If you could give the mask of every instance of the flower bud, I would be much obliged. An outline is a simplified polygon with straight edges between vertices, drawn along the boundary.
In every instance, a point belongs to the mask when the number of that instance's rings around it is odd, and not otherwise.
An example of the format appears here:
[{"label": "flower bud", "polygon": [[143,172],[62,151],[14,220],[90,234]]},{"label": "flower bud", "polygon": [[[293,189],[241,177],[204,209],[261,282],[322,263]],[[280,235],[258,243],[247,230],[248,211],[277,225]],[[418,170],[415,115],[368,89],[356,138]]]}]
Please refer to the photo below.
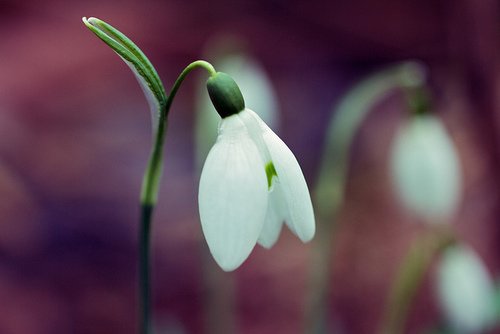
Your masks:
[{"label": "flower bud", "polygon": [[228,75],[222,72],[218,72],[207,80],[207,87],[210,98],[216,110],[222,118],[236,114],[243,110],[245,106],[244,100],[241,92],[235,81]]},{"label": "flower bud", "polygon": [[461,172],[458,155],[452,141],[440,120],[432,115],[425,114],[413,116],[397,133],[392,149],[392,171],[396,188],[404,204],[410,209],[428,222],[446,222],[455,211],[458,205],[461,195]]},{"label": "flower bud", "polygon": [[447,319],[452,327],[459,333],[481,333],[489,328],[493,323],[495,318],[494,287],[491,277],[487,269],[477,254],[470,248],[464,245],[460,245],[447,249],[438,265],[438,275],[437,284],[439,301]]}]

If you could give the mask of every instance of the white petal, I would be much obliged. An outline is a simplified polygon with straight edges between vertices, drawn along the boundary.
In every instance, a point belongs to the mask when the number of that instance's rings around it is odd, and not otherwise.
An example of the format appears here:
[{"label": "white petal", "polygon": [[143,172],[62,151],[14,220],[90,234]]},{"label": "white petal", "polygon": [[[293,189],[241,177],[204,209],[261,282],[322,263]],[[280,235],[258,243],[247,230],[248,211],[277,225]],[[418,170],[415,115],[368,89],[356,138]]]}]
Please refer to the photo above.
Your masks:
[{"label": "white petal", "polygon": [[286,219],[287,211],[287,205],[280,184],[275,177],[273,180],[274,185],[272,190],[269,194],[269,202],[265,222],[261,233],[257,242],[263,247],[268,249],[272,247],[277,241],[281,231],[283,223]]},{"label": "white petal", "polygon": [[246,128],[235,114],[222,120],[219,135],[216,143],[209,153],[200,178],[199,205],[202,228],[210,250],[216,261],[225,271],[235,270],[248,256],[255,245],[262,229],[267,209],[268,196],[267,185],[267,180],[262,161],[255,145],[249,137]]},{"label": "white petal", "polygon": [[258,120],[263,132],[263,138],[275,167],[288,210],[289,219],[287,223],[292,231],[304,242],[311,240],[315,233],[315,224],[313,208],[308,188],[305,179],[298,162],[292,152],[282,140],[261,120],[259,116],[249,109],[245,109],[250,113]]},{"label": "white petal", "polygon": [[263,126],[267,127],[260,117],[256,113],[249,109],[245,109],[237,114],[247,129],[250,137],[255,144],[261,156],[261,159],[265,162],[264,166],[271,162],[271,156],[269,150],[265,141],[263,137],[264,130]]}]

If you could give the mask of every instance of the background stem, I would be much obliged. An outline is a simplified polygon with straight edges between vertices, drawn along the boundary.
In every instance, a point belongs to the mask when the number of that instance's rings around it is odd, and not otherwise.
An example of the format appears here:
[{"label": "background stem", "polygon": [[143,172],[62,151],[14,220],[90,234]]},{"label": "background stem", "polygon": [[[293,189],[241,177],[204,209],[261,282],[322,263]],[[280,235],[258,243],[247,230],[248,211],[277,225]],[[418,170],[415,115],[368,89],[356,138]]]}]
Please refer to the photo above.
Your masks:
[{"label": "background stem", "polygon": [[442,251],[455,242],[455,238],[449,229],[437,229],[435,228],[416,239],[403,260],[398,271],[390,292],[384,314],[382,325],[379,332],[381,334],[394,334],[403,333],[412,302],[431,263]]},{"label": "background stem", "polygon": [[335,232],[337,228],[337,216],[342,207],[349,166],[349,155],[351,144],[363,122],[375,103],[393,89],[398,88],[417,87],[423,84],[424,77],[423,70],[419,64],[407,62],[392,67],[379,72],[362,81],[347,93],[335,108],[327,132],[326,144],[323,154],[318,178],[314,192],[314,200],[317,225],[316,237],[313,243],[312,255],[304,323],[304,333],[311,334],[330,333],[326,317],[328,306],[328,298],[331,293],[331,289],[329,285],[332,268],[332,250]]}]

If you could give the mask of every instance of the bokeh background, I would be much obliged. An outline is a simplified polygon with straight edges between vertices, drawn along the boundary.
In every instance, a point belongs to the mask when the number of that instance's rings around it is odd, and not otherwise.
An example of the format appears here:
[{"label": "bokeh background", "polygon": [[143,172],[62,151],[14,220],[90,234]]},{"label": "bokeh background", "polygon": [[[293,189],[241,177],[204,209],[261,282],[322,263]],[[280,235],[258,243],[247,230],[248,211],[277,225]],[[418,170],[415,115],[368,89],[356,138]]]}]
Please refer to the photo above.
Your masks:
[{"label": "bokeh background", "polygon": [[[134,333],[136,326],[136,239],[140,182],[149,153],[151,134],[148,106],[132,74],[116,55],[83,26],[81,16],[96,16],[114,25],[134,40],[154,63],[167,88],[189,62],[203,57],[208,41],[217,34],[231,32],[246,42],[247,50],[264,66],[275,89],[281,112],[280,135],[295,153],[311,187],[316,179],[332,106],[360,79],[387,64],[415,58],[427,65],[435,110],[444,122],[458,150],[463,171],[464,196],[452,223],[458,234],[477,251],[494,277],[499,276],[500,214],[500,175],[499,2],[491,0],[273,1],[7,1],[0,3],[0,334],[107,333]],[[154,225],[154,313],[158,328],[165,333],[205,333],[209,299],[232,294],[230,306],[222,312],[234,333],[301,333],[312,244],[304,245],[287,230],[270,252],[258,246],[242,267],[231,274],[214,273],[216,281],[209,288],[206,267],[213,265],[200,229],[197,205],[198,170],[195,164],[194,131],[197,84],[206,74],[200,71],[187,79],[173,105],[165,151],[166,160]],[[402,93],[389,94],[374,109],[354,141],[345,202],[332,250],[332,272],[326,313],[337,333],[374,333],[380,322],[390,284],[413,238],[426,228],[398,202],[389,173],[389,147],[406,106]],[[437,306],[431,267],[410,311],[407,333],[419,333],[441,322],[442,314]]]}]

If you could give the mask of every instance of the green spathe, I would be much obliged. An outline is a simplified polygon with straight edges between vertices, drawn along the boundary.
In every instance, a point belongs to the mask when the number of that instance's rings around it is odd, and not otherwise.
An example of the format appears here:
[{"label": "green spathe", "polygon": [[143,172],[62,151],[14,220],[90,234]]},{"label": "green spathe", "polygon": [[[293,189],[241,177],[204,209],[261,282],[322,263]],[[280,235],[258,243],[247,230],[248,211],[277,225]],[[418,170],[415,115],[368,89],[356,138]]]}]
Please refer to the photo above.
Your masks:
[{"label": "green spathe", "polygon": [[241,92],[238,86],[232,77],[222,72],[217,72],[216,74],[210,77],[207,81],[207,89],[211,100],[215,108],[222,118],[224,118],[236,114],[245,109],[245,103]]},{"label": "green spathe", "polygon": [[82,20],[89,30],[90,30],[100,39],[110,47],[130,66],[140,83],[150,103],[152,103],[151,98],[153,98],[159,106],[164,106],[166,98],[166,94],[161,81],[153,65],[137,45],[121,32],[109,24],[97,18],[91,17],[89,18],[83,17]]}]

